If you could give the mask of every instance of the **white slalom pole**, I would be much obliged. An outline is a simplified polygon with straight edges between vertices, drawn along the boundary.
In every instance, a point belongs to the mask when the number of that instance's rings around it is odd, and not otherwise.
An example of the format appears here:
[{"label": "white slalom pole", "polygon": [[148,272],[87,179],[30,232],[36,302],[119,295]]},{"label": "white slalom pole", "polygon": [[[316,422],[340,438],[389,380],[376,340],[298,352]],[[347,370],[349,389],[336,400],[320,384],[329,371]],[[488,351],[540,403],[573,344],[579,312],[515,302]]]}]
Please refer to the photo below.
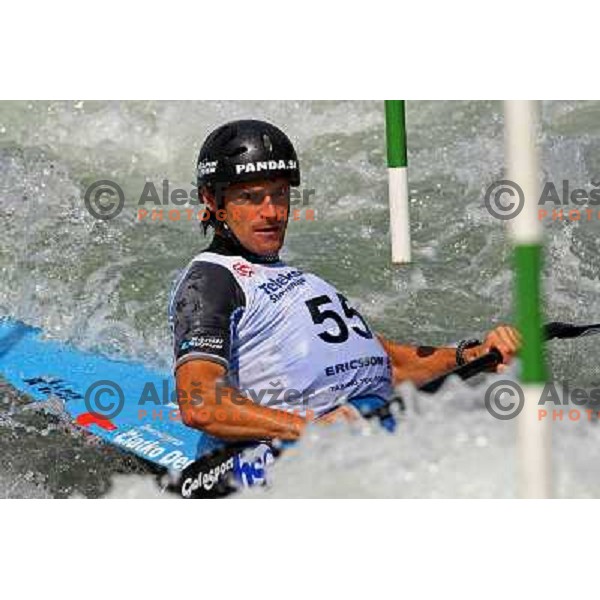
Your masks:
[{"label": "white slalom pole", "polygon": [[538,154],[536,141],[537,127],[537,103],[532,101],[505,101],[505,112],[506,154],[508,178],[520,187],[522,194],[515,188],[524,203],[521,211],[508,222],[514,245],[516,285],[515,298],[517,325],[523,336],[523,346],[520,353],[521,363],[521,379],[524,396],[524,407],[517,419],[518,494],[523,498],[548,498],[552,496],[551,420],[539,418],[539,402],[546,378],[543,344],[541,298],[540,287],[543,243],[541,224],[537,217],[538,201],[540,192],[538,181]]},{"label": "white slalom pole", "polygon": [[392,252],[392,263],[409,263],[411,259],[411,251],[408,180],[407,152],[405,118],[405,102],[398,100],[386,100],[385,104],[389,194],[390,218],[390,228]]}]

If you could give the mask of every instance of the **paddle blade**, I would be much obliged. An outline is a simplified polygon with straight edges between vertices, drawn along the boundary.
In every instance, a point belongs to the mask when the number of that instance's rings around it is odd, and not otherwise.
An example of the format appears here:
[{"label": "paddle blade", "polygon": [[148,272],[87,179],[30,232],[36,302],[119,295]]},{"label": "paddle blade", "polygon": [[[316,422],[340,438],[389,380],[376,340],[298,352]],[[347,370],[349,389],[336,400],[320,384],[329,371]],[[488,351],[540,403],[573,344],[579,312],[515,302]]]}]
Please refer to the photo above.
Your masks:
[{"label": "paddle blade", "polygon": [[544,328],[546,339],[565,339],[581,337],[600,333],[600,324],[582,325],[577,325],[561,322],[550,322]]}]

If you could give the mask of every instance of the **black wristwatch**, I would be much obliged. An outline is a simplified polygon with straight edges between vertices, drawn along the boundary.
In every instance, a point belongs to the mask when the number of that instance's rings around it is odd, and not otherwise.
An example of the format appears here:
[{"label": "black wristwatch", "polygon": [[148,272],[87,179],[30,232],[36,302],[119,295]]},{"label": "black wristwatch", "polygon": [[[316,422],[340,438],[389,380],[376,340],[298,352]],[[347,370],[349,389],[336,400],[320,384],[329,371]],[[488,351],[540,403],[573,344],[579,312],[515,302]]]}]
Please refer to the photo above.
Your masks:
[{"label": "black wristwatch", "polygon": [[456,362],[457,366],[463,366],[467,362],[464,357],[464,351],[468,349],[473,348],[480,345],[482,341],[475,339],[468,339],[466,340],[461,340],[458,344],[456,348]]}]

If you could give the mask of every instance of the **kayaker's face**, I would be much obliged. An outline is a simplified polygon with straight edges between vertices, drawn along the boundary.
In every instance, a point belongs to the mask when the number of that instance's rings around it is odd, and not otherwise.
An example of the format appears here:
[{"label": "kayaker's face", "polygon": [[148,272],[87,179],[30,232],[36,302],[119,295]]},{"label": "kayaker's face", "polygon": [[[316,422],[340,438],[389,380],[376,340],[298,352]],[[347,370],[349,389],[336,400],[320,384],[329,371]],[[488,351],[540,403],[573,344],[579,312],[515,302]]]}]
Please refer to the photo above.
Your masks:
[{"label": "kayaker's face", "polygon": [[266,180],[229,186],[224,193],[225,221],[234,234],[243,246],[252,253],[265,256],[278,253],[283,244],[287,225],[290,197],[290,188],[288,182],[282,178],[274,180]]}]

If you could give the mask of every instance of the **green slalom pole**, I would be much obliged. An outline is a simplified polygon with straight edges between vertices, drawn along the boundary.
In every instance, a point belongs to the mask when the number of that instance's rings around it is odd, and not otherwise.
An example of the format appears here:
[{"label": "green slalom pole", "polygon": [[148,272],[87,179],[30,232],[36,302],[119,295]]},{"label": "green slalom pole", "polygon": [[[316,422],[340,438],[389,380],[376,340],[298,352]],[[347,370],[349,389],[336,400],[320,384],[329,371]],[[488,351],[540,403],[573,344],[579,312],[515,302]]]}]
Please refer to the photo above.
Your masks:
[{"label": "green slalom pole", "polygon": [[389,199],[390,213],[390,230],[392,250],[392,262],[397,263],[409,263],[411,258],[408,183],[405,102],[400,100],[385,100],[385,106]]},{"label": "green slalom pole", "polygon": [[524,195],[524,206],[520,213],[508,222],[514,247],[515,291],[515,306],[516,322],[523,338],[523,345],[520,353],[521,365],[521,379],[525,402],[523,409],[517,418],[518,430],[517,450],[518,462],[518,488],[520,496],[526,498],[546,498],[552,496],[551,429],[551,420],[540,420],[539,403],[547,376],[544,355],[544,348],[541,289],[543,241],[541,224],[537,217],[539,193],[538,174],[538,154],[536,141],[537,119],[537,103],[529,101],[506,101],[505,106],[505,121],[508,179],[518,184]]}]

